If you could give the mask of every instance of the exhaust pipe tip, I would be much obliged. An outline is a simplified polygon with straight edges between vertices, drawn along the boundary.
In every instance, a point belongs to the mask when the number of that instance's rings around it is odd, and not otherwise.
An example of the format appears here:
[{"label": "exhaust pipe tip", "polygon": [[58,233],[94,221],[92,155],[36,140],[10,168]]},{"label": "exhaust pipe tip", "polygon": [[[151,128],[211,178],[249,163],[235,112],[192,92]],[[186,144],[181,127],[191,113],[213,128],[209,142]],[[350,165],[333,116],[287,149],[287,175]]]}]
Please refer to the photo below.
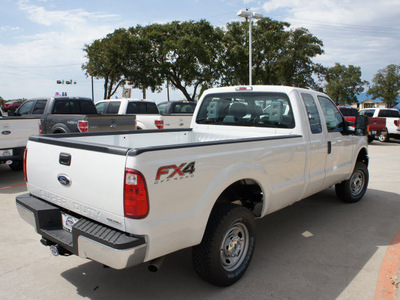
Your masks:
[{"label": "exhaust pipe tip", "polygon": [[50,247],[50,251],[53,256],[58,256],[60,254],[60,250],[58,245],[51,245]]},{"label": "exhaust pipe tip", "polygon": [[158,272],[164,260],[164,257],[161,257],[150,261],[147,267],[147,269],[148,271],[153,273]]}]

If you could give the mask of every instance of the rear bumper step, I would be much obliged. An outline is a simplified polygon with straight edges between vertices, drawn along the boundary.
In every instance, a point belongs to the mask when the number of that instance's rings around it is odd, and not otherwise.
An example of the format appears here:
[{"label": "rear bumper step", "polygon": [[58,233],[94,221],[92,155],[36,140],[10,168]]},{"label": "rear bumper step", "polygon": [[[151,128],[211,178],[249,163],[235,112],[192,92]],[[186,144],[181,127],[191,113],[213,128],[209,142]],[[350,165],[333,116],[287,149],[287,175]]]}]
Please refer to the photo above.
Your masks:
[{"label": "rear bumper step", "polygon": [[60,246],[70,252],[83,258],[88,258],[116,269],[122,269],[143,263],[146,252],[146,243],[144,237],[134,237],[110,227],[103,225],[82,217],[72,227],[72,232],[68,232],[62,228],[62,220],[60,208],[41,199],[26,194],[17,196],[16,201],[17,208],[20,215],[23,219],[34,227],[37,233],[41,235],[47,240]]}]

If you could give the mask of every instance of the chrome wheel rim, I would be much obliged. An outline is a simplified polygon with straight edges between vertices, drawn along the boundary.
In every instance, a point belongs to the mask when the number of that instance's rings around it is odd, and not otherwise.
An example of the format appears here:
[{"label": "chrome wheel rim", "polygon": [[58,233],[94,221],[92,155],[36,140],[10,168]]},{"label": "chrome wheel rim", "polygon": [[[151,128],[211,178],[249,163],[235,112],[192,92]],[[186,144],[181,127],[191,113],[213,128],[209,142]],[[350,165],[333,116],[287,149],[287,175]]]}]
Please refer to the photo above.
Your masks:
[{"label": "chrome wheel rim", "polygon": [[351,193],[353,196],[357,196],[363,191],[365,183],[365,176],[363,172],[359,170],[352,175],[350,182],[350,185]]},{"label": "chrome wheel rim", "polygon": [[220,257],[223,268],[227,271],[234,271],[240,267],[244,260],[248,252],[249,248],[249,233],[247,227],[242,223],[238,222],[229,227],[224,236],[221,244],[220,251]]}]

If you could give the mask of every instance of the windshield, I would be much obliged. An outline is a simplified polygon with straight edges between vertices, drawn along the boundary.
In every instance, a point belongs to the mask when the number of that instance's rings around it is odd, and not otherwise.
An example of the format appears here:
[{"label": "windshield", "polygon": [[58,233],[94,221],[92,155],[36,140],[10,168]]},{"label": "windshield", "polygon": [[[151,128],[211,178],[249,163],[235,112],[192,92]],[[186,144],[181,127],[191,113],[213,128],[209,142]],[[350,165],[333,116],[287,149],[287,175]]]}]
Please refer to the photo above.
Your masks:
[{"label": "windshield", "polygon": [[247,126],[283,128],[295,128],[295,123],[291,106],[287,95],[283,93],[253,92],[241,92],[237,93],[210,94],[206,96],[201,105],[196,121],[197,124],[220,125]]}]

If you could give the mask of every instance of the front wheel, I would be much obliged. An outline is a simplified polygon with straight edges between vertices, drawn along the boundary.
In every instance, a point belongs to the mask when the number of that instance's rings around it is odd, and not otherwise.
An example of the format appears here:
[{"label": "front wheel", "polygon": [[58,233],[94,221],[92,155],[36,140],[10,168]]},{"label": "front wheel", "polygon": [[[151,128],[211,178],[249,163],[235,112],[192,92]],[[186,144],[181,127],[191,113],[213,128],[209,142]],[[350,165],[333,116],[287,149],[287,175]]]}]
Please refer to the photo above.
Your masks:
[{"label": "front wheel", "polygon": [[192,258],[196,273],[204,280],[212,284],[220,286],[227,286],[231,285],[240,279],[248,268],[254,251],[255,243],[255,230],[254,217],[250,211],[244,207],[232,204],[217,204],[211,215],[201,244],[193,248]]},{"label": "front wheel", "polygon": [[367,168],[365,164],[361,162],[357,162],[350,179],[346,180],[339,184],[336,184],[335,187],[336,194],[340,200],[349,203],[353,203],[357,202],[362,199],[367,189],[369,178],[369,173]]}]

